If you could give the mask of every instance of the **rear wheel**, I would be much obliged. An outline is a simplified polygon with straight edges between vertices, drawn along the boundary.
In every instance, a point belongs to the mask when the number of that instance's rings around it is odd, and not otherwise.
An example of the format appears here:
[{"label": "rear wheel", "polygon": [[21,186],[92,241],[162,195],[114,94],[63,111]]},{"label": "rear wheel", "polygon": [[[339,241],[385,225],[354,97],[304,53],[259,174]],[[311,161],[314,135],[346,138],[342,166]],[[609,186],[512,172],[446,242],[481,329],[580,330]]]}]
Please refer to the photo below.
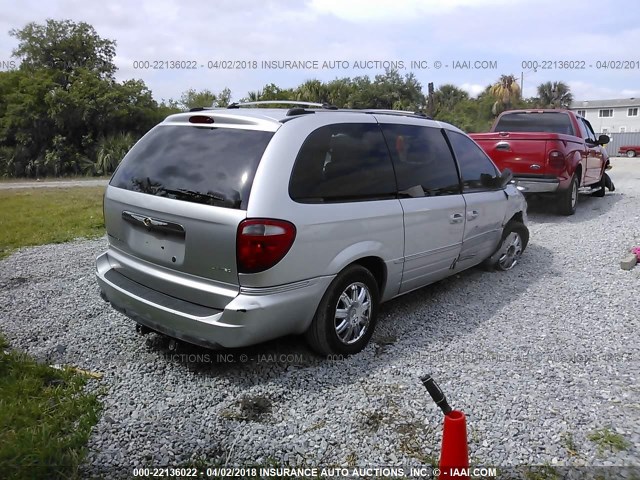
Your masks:
[{"label": "rear wheel", "polygon": [[508,223],[504,228],[500,245],[494,254],[483,263],[484,267],[489,270],[497,270],[506,271],[512,269],[518,262],[528,243],[529,237],[529,233],[528,229],[523,223],[514,220]]},{"label": "rear wheel", "polygon": [[636,156],[636,152],[633,150],[628,150],[626,154],[628,156],[626,157],[632,158]]},{"label": "rear wheel", "polygon": [[574,214],[576,210],[578,201],[578,193],[579,181],[575,173],[571,179],[570,185],[568,189],[560,193],[558,197],[558,211],[560,214],[569,216]]},{"label": "rear wheel", "polygon": [[351,265],[341,272],[329,286],[319,305],[311,325],[305,335],[308,342],[315,351],[323,355],[334,354],[343,354],[347,355],[359,352],[367,345],[374,331],[379,300],[379,291],[377,283],[370,271],[359,265]]}]

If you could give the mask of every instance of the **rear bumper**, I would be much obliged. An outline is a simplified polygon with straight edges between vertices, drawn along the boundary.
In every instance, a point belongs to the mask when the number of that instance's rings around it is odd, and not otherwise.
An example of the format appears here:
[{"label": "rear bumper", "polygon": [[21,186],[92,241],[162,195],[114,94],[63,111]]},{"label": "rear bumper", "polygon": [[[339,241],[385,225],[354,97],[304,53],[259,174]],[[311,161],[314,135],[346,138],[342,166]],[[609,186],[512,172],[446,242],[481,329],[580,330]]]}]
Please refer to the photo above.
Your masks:
[{"label": "rear bumper", "polygon": [[552,193],[558,191],[561,182],[555,178],[538,178],[516,177],[515,178],[516,187],[523,193]]},{"label": "rear bumper", "polygon": [[139,323],[159,332],[191,343],[209,348],[231,348],[251,345],[289,334],[303,333],[309,325],[321,299],[334,276],[320,277],[277,287],[241,289],[240,294],[222,309],[215,309],[195,304],[152,290],[121,275],[109,262],[108,254],[104,253],[97,258],[96,269],[97,280],[101,290],[101,296],[117,310]]}]

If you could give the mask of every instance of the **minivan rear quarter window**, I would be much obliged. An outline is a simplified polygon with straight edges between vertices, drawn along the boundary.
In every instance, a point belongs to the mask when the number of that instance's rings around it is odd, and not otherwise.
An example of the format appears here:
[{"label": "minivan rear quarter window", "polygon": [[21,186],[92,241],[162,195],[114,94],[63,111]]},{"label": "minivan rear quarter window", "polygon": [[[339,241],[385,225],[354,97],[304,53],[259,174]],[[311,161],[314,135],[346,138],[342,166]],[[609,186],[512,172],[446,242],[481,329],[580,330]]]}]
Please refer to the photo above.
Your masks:
[{"label": "minivan rear quarter window", "polygon": [[291,176],[289,188],[290,197],[294,200],[303,203],[342,202],[397,198],[397,188],[392,164],[382,132],[377,124],[365,124],[348,123],[324,126],[312,132],[305,141],[298,154]]},{"label": "minivan rear quarter window", "polygon": [[118,188],[186,201],[230,208],[246,210],[252,183],[260,160],[274,132],[254,130],[197,126],[172,126],[159,125],[141,139],[125,157],[111,180],[110,185]]}]

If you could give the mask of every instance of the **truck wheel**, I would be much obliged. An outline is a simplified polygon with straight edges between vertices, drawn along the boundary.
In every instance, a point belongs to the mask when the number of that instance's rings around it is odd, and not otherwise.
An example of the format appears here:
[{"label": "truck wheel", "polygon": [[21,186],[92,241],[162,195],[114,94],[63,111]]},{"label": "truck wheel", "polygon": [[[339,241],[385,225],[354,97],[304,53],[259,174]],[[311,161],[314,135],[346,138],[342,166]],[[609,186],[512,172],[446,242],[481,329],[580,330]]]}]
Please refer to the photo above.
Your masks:
[{"label": "truck wheel", "polygon": [[487,270],[495,270],[506,271],[512,269],[518,262],[528,243],[529,237],[529,230],[523,223],[514,220],[508,223],[504,228],[500,244],[495,253],[483,262],[482,266]]},{"label": "truck wheel", "polygon": [[575,213],[578,201],[578,189],[579,185],[577,176],[574,174],[571,180],[569,188],[565,191],[561,192],[558,197],[558,212],[563,215],[569,216]]},{"label": "truck wheel", "polygon": [[603,171],[601,179],[596,185],[599,189],[591,194],[591,196],[596,197],[604,197],[606,193],[606,178],[607,174]]},{"label": "truck wheel", "polygon": [[311,325],[305,334],[307,341],[313,350],[323,355],[338,354],[350,355],[361,351],[368,343],[373,333],[376,323],[379,300],[379,292],[377,283],[370,271],[359,265],[351,265],[341,272],[333,281],[328,288],[319,305]]},{"label": "truck wheel", "polygon": [[628,156],[626,157],[632,158],[636,156],[636,152],[633,150],[628,150],[626,154]]}]

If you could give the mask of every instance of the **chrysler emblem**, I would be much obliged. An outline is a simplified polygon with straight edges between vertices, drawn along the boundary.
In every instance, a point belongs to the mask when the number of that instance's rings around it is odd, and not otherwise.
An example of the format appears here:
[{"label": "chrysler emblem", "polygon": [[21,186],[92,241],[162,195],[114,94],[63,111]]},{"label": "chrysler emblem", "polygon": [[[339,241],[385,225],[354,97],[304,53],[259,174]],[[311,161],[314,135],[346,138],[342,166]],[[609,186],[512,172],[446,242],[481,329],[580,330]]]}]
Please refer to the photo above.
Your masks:
[{"label": "chrysler emblem", "polygon": [[143,221],[144,225],[149,228],[150,227],[151,227],[153,223],[151,219],[152,218],[146,217]]}]

